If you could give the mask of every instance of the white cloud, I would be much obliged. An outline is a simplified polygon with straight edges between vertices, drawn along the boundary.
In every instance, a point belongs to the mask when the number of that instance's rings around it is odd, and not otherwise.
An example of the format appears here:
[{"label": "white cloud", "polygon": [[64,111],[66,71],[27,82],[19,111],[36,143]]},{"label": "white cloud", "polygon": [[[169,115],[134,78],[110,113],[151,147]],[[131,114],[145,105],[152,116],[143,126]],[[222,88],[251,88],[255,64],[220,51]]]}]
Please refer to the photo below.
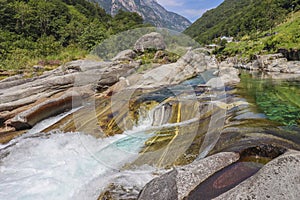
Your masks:
[{"label": "white cloud", "polygon": [[208,9],[186,9],[182,10],[182,13],[186,13],[184,14],[192,16],[198,15],[199,16],[206,12]]},{"label": "white cloud", "polygon": [[194,21],[200,17],[208,10],[213,8],[217,6],[224,1],[222,0],[156,0],[156,1],[168,10],[179,14],[187,18],[191,21],[193,22]]},{"label": "white cloud", "polygon": [[164,6],[174,7],[178,7],[183,5],[183,2],[182,1],[174,0],[157,0],[157,2]]},{"label": "white cloud", "polygon": [[197,19],[201,16],[208,10],[210,9],[183,9],[180,13],[188,18],[192,21],[196,20]]}]

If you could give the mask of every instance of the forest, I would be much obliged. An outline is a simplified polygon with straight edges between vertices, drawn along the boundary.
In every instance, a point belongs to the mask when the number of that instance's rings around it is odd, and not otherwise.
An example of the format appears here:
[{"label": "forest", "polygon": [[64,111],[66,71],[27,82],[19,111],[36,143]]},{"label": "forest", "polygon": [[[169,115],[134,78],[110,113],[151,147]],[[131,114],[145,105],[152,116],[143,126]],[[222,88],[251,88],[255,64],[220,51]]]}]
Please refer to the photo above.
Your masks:
[{"label": "forest", "polygon": [[246,35],[256,34],[257,32],[270,31],[285,20],[288,13],[295,12],[300,9],[300,0],[230,0],[225,0],[220,6],[207,12],[184,32],[202,44],[207,44],[211,42],[216,38],[223,36],[232,36],[238,39]]},{"label": "forest", "polygon": [[41,65],[49,68],[53,68],[65,62],[75,59],[83,58],[94,46],[110,36],[126,30],[150,25],[144,24],[142,17],[135,13],[120,11],[113,17],[107,14],[98,4],[83,0],[49,0],[45,1],[37,0],[0,0],[0,71],[13,74],[16,73],[32,72],[32,65]]}]

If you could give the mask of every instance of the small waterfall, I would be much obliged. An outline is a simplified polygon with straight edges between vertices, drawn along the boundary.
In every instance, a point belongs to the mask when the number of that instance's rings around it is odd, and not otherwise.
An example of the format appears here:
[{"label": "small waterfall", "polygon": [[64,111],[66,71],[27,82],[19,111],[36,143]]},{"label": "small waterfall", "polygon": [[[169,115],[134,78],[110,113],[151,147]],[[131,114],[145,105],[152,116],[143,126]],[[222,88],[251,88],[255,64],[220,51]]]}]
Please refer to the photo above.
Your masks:
[{"label": "small waterfall", "polygon": [[171,116],[172,112],[172,105],[169,103],[163,103],[161,104],[160,104],[150,111],[149,114],[151,116],[152,120],[152,125],[155,126],[160,126],[167,123],[169,120]]}]

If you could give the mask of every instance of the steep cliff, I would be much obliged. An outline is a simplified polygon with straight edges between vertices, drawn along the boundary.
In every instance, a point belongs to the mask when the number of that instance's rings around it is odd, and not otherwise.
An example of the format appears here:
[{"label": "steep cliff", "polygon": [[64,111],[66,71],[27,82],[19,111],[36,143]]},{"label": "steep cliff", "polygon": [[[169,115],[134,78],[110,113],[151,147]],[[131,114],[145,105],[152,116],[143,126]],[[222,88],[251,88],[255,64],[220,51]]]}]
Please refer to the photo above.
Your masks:
[{"label": "steep cliff", "polygon": [[114,15],[120,10],[135,12],[142,16],[146,22],[150,23],[158,27],[162,27],[167,28],[174,30],[181,31],[185,30],[187,27],[191,25],[191,22],[182,16],[172,12],[168,11],[163,7],[155,0],[93,0],[96,2],[103,8],[105,9],[108,14]]}]

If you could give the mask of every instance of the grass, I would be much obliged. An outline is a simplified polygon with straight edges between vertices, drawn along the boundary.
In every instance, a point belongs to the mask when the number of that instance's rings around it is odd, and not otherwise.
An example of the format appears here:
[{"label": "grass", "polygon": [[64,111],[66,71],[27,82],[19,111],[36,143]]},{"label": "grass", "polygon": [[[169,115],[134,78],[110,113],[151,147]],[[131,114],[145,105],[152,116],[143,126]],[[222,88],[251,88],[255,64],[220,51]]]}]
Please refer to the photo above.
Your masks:
[{"label": "grass", "polygon": [[[69,61],[81,59],[85,58],[88,53],[87,51],[79,48],[74,45],[69,46],[56,51],[57,53],[47,56],[35,55],[35,52],[31,52],[30,50],[19,49],[15,49],[14,51],[10,53],[8,57],[0,62],[0,71],[4,71],[9,73],[9,75],[23,74],[27,77],[31,77],[35,74],[39,74],[45,71],[51,70]],[[43,68],[37,72],[33,67],[34,65],[39,65]],[[7,77],[0,75],[0,79]]]}]

